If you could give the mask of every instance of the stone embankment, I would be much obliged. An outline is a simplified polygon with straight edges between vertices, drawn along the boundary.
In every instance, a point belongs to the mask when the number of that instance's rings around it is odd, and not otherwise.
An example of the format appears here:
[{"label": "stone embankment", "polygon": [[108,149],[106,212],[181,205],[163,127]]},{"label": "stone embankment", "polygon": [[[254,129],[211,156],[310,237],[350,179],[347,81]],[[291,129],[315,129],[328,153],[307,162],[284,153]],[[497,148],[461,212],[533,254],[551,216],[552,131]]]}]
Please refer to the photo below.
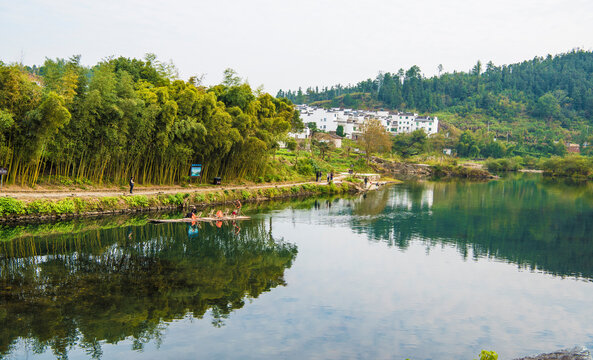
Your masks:
[{"label": "stone embankment", "polygon": [[553,353],[541,354],[536,356],[530,357],[524,357],[516,360],[592,360],[590,352],[586,348],[582,347],[577,347],[572,349],[566,350],[561,350]]}]

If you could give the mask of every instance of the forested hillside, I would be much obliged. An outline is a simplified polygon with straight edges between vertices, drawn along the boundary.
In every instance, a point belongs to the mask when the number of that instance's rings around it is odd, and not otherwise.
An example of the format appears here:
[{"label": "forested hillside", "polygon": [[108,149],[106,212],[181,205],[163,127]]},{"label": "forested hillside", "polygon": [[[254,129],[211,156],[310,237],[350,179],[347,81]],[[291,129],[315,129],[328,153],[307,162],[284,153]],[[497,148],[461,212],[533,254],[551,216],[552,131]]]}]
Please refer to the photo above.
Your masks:
[{"label": "forested hillside", "polygon": [[445,129],[451,126],[464,130],[479,131],[486,128],[493,136],[513,142],[526,153],[537,150],[543,143],[560,140],[580,143],[591,142],[589,128],[593,118],[593,52],[576,50],[561,55],[534,58],[520,63],[498,66],[490,62],[485,65],[478,61],[471,71],[447,73],[439,66],[439,75],[428,78],[423,76],[420,67],[414,66],[406,71],[402,69],[394,73],[379,73],[375,79],[368,79],[355,85],[343,86],[339,85],[329,88],[309,88],[304,91],[279,91],[278,97],[287,98],[297,103],[305,103],[328,107],[339,107],[405,110],[440,116]]},{"label": "forested hillside", "polygon": [[8,182],[33,185],[41,175],[48,177],[65,177],[78,181],[98,183],[104,182],[123,183],[132,175],[141,183],[172,183],[188,177],[191,163],[203,163],[203,179],[215,176],[234,178],[258,175],[265,171],[270,151],[281,137],[292,128],[300,128],[298,115],[290,101],[254,91],[230,69],[225,72],[225,80],[222,84],[207,88],[200,85],[199,79],[193,78],[186,82],[175,79],[173,64],[159,62],[154,55],[148,55],[144,60],[123,58],[107,59],[90,68],[80,65],[80,58],[46,60],[42,67],[26,67],[0,63],[0,166],[9,167]]}]

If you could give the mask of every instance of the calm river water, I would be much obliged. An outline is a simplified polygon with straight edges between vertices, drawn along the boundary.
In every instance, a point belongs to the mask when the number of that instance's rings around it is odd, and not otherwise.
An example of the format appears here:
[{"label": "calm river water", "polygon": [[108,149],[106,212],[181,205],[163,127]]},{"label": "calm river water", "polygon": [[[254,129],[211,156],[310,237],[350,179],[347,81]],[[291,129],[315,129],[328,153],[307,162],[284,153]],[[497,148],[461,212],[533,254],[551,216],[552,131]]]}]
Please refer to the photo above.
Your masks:
[{"label": "calm river water", "polygon": [[486,183],[432,182],[398,184],[363,196],[274,203],[248,209],[254,219],[234,225],[192,227],[188,224],[147,224],[145,218],[123,218],[0,229],[0,357],[11,359],[81,358],[130,359],[475,359],[482,349],[495,350],[502,360],[579,345],[593,347],[593,187],[547,182],[531,174]]}]

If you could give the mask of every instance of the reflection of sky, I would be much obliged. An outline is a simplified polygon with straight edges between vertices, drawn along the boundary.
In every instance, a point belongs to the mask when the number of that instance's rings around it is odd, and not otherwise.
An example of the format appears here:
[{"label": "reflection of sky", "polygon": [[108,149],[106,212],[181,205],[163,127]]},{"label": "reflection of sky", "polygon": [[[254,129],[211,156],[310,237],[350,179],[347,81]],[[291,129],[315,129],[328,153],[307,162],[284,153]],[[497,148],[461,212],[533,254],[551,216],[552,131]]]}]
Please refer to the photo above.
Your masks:
[{"label": "reflection of sky", "polygon": [[[405,251],[381,242],[368,242],[366,234],[353,231],[343,221],[346,202],[335,202],[330,209],[325,202],[321,210],[286,210],[273,213],[273,237],[296,243],[299,251],[293,266],[285,272],[287,286],[275,288],[232,313],[222,328],[212,327],[208,313],[203,320],[179,320],[169,325],[159,350],[154,351],[154,341],[147,345],[144,352],[131,352],[131,341],[122,342],[119,347],[103,345],[104,358],[158,359],[163,357],[181,359],[209,358],[274,359],[406,359],[474,359],[482,349],[498,351],[501,360],[580,345],[593,345],[593,283],[523,270],[504,261],[482,258],[474,261],[471,253],[465,261],[454,246],[445,244],[428,248],[424,241],[416,238]],[[70,358],[85,357],[81,351],[70,353]]]}]

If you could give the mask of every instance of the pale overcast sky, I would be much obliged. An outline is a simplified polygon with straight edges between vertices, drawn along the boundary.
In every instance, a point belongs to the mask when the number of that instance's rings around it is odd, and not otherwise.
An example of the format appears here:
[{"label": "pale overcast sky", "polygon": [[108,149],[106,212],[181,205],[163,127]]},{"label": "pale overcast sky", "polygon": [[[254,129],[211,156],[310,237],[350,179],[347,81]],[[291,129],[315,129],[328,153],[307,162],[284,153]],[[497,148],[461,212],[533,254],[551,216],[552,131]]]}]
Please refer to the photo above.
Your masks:
[{"label": "pale overcast sky", "polygon": [[498,65],[569,51],[574,47],[593,50],[593,0],[391,0],[307,0],[293,1],[271,0],[218,0],[214,1],[184,0],[152,1],[144,0],[0,0],[0,60],[8,63],[21,61],[27,65],[42,64],[45,58],[66,58],[76,54],[82,55],[82,63],[89,66],[110,55],[141,58],[148,52],[154,53],[162,60],[175,62],[184,80],[195,74],[206,74],[205,84],[219,83],[225,68],[233,68],[254,87],[264,84],[265,90],[275,95],[278,89],[291,89],[354,83],[376,75],[378,71],[391,72],[417,64],[426,76],[435,75],[438,64],[443,64],[445,71],[467,71],[479,60],[485,63],[491,60]]}]

